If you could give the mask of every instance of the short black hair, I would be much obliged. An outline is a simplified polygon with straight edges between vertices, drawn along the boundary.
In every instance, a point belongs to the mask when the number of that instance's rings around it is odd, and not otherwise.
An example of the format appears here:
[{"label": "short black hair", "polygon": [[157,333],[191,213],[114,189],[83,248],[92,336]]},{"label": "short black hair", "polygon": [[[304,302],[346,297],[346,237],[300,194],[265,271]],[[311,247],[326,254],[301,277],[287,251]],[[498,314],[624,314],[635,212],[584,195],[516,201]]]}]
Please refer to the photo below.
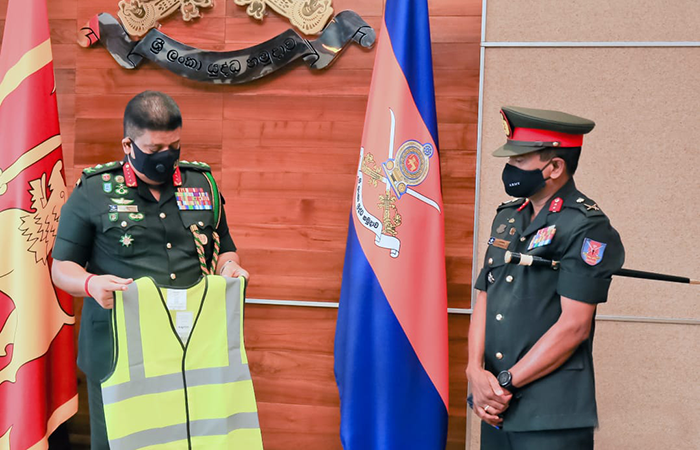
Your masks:
[{"label": "short black hair", "polygon": [[172,131],[182,127],[182,118],[180,110],[175,101],[168,95],[162,92],[156,91],[144,91],[130,100],[125,109],[123,123],[124,133],[124,137],[137,138],[146,130],[153,131]]},{"label": "short black hair", "polygon": [[568,148],[546,148],[538,152],[541,161],[548,161],[554,158],[559,158],[564,160],[567,174],[571,177],[574,175],[577,169],[582,147],[572,147]]}]

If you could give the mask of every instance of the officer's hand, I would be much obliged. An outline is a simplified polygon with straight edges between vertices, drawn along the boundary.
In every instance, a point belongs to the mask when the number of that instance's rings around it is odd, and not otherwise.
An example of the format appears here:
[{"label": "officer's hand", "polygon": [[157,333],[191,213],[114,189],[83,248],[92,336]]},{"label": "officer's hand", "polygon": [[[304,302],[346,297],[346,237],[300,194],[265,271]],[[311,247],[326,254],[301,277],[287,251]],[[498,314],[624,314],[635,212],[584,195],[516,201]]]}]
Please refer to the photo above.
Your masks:
[{"label": "officer's hand", "polygon": [[467,372],[469,380],[472,384],[472,390],[474,401],[474,407],[473,409],[477,416],[492,426],[500,426],[503,420],[498,416],[506,410],[512,397],[511,393],[503,389],[499,384],[495,376],[490,372],[480,368],[474,371]]},{"label": "officer's hand", "polygon": [[230,262],[226,263],[221,271],[220,275],[223,276],[235,278],[242,276],[246,278],[246,279],[249,284],[250,278],[249,272],[244,269],[234,260],[230,260]]},{"label": "officer's hand", "polygon": [[125,279],[111,275],[93,276],[88,282],[87,289],[98,304],[105,309],[113,309],[113,291],[125,291],[128,285],[132,283],[134,279]]}]

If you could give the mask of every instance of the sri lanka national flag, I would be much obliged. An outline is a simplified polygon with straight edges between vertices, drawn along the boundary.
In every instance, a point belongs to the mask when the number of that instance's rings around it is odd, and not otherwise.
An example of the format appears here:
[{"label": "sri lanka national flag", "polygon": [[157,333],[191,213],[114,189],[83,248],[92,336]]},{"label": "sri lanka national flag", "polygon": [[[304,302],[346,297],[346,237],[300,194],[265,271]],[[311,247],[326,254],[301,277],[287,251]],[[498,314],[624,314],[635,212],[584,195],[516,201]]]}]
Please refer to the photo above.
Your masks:
[{"label": "sri lanka national flag", "polygon": [[341,439],[345,450],[436,450],[445,448],[448,416],[448,352],[444,233],[429,20],[426,0],[387,0],[383,25],[379,39],[365,123],[349,227],[335,342],[335,372],[341,400]]},{"label": "sri lanka national flag", "polygon": [[77,411],[78,405],[75,363],[72,297],[54,288],[50,276],[51,255],[61,208],[67,196],[64,174],[46,0],[9,0],[0,57],[0,225],[0,450],[47,449],[47,436]]}]

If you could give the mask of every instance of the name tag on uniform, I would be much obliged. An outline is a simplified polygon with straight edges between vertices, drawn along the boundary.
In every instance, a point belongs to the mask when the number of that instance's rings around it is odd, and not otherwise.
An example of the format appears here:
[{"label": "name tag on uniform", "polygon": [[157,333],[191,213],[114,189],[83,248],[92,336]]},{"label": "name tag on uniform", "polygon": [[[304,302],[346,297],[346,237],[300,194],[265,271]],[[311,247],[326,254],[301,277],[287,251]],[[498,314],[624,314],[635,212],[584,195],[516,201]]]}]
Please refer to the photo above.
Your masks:
[{"label": "name tag on uniform", "polygon": [[557,226],[554,225],[538,230],[536,234],[531,241],[528,247],[528,251],[536,248],[545,246],[550,244],[556,232],[556,227]]},{"label": "name tag on uniform", "polygon": [[496,237],[491,237],[489,240],[488,245],[492,245],[503,249],[508,249],[510,242],[510,241],[494,238]]},{"label": "name tag on uniform", "polygon": [[211,200],[208,193],[202,188],[178,188],[178,189],[175,195],[179,210],[212,210],[212,205]]},{"label": "name tag on uniform", "polygon": [[119,213],[123,212],[126,213],[138,213],[138,206],[136,205],[118,205],[110,204],[109,207],[109,212],[112,213],[116,212]]}]

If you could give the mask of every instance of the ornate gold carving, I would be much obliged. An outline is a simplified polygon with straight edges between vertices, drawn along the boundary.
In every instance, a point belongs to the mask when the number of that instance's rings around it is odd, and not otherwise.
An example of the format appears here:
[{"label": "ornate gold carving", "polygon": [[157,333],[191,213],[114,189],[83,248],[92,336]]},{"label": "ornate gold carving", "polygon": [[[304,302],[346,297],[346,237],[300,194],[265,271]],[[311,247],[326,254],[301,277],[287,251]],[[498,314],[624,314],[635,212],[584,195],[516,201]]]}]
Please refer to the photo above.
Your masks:
[{"label": "ornate gold carving", "polygon": [[189,21],[194,18],[201,17],[200,8],[208,8],[213,6],[213,0],[120,0],[118,15],[123,25],[128,33],[133,36],[143,36],[151,29],[157,26],[159,20],[172,14],[179,9],[185,21]]},{"label": "ornate gold carving", "polygon": [[233,0],[238,6],[247,6],[247,10],[248,15],[258,20],[262,20],[267,6],[290,20],[291,24],[296,27],[303,33],[307,35],[317,34],[321,32],[330,18],[333,14],[332,0]]},{"label": "ornate gold carving", "polygon": [[363,159],[361,170],[365,174],[370,178],[367,180],[373,187],[377,187],[378,181],[382,181],[381,171],[377,165],[373,155],[369,152]]},{"label": "ornate gold carving", "polygon": [[383,233],[395,237],[397,234],[396,228],[402,224],[402,216],[399,214],[395,203],[397,199],[390,190],[384,195],[380,195],[379,200],[378,207],[383,210]]}]

